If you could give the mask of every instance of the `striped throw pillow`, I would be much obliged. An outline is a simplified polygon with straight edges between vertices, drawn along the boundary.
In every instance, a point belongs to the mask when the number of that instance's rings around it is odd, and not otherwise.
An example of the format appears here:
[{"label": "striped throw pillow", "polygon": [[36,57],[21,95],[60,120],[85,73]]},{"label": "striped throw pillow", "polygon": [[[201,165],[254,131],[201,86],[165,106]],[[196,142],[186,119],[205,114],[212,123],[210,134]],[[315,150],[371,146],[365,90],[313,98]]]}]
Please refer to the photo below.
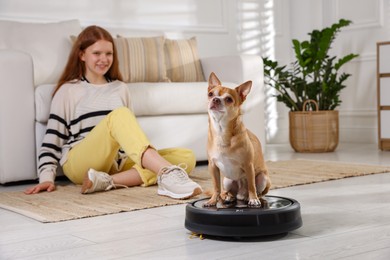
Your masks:
[{"label": "striped throw pillow", "polygon": [[164,51],[164,36],[156,37],[151,37],[129,38],[119,36],[114,40],[117,50],[120,70],[123,77],[123,81],[128,82],[165,82],[169,81],[166,75],[166,71]]},{"label": "striped throw pillow", "polygon": [[182,39],[178,40],[166,39],[165,42],[165,59],[167,70],[167,75],[169,79],[173,82],[190,82],[205,81],[203,72],[199,58],[196,38],[194,37],[188,39]]}]

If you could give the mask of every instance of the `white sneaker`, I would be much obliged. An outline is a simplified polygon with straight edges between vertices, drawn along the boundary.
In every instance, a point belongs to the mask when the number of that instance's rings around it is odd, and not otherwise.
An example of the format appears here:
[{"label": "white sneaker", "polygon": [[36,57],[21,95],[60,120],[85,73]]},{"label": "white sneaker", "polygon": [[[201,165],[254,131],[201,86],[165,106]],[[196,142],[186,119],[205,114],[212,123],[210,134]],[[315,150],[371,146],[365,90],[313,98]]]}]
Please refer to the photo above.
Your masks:
[{"label": "white sneaker", "polygon": [[113,178],[108,174],[104,172],[100,172],[95,170],[91,168],[87,173],[84,178],[81,190],[82,195],[83,194],[87,194],[100,191],[107,191],[113,188],[117,188],[113,181]]},{"label": "white sneaker", "polygon": [[190,179],[184,169],[175,165],[170,166],[166,166],[161,169],[158,175],[158,195],[168,196],[175,199],[186,199],[200,194],[203,192],[201,186]]}]

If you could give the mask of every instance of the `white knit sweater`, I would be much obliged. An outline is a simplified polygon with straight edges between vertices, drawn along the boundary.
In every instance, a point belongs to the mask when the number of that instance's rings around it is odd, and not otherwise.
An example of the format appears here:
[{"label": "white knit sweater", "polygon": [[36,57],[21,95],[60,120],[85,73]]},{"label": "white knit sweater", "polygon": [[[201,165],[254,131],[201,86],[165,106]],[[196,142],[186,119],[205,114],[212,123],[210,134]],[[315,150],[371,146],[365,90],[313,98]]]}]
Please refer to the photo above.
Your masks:
[{"label": "white knit sweater", "polygon": [[98,85],[91,84],[84,81],[79,81],[64,84],[56,93],[52,101],[50,115],[47,126],[47,128],[39,154],[38,173],[40,182],[49,181],[54,182],[58,163],[62,165],[66,162],[68,151],[84,138],[108,113],[117,108],[125,106],[132,110],[129,90],[125,83],[118,81],[114,81],[106,84]]}]

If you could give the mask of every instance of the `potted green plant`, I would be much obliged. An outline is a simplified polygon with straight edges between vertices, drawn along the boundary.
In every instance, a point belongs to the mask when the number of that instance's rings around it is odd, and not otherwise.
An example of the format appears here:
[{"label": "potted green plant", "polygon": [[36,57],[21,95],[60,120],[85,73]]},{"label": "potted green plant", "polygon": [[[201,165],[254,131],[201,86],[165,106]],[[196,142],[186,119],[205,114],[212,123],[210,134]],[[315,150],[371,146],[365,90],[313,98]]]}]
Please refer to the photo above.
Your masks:
[{"label": "potted green plant", "polygon": [[[292,42],[296,60],[289,67],[285,66],[281,66],[275,61],[263,56],[265,83],[277,91],[276,97],[278,101],[284,103],[290,110],[289,116],[290,126],[290,142],[294,149],[299,152],[323,152],[334,151],[338,144],[338,112],[334,109],[341,104],[340,95],[340,91],[346,87],[345,82],[350,75],[344,72],[340,74],[339,70],[345,64],[358,56],[357,54],[350,54],[338,59],[334,56],[330,56],[328,53],[337,34],[342,28],[352,24],[349,20],[341,19],[336,23],[321,30],[314,30],[309,34],[310,39],[301,42],[293,38]],[[330,123],[326,126],[325,127],[325,123]]]}]

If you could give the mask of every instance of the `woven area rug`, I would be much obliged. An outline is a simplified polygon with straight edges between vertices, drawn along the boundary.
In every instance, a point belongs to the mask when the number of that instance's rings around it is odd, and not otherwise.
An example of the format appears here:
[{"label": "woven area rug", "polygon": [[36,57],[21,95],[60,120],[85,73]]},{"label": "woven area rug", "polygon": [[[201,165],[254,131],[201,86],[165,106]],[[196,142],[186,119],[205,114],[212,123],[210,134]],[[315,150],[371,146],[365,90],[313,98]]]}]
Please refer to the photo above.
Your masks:
[{"label": "woven area rug", "polygon": [[[156,207],[186,203],[190,201],[186,200],[176,200],[157,195],[157,186],[147,187],[136,187],[125,189],[120,189],[86,195],[80,194],[80,186],[70,184],[63,186],[57,186],[57,191],[50,193],[46,192],[34,195],[26,195],[22,192],[0,192],[0,207],[26,216],[45,223],[50,222],[56,222],[104,215]],[[295,160],[285,161],[267,162],[271,179],[273,184],[273,189],[339,179],[348,177],[359,176],[378,173],[390,172],[390,166],[361,165],[323,161]],[[204,190],[211,191],[212,184],[207,171],[207,167],[199,167],[192,173],[192,179],[200,184]],[[198,199],[202,196],[192,199]]]}]

